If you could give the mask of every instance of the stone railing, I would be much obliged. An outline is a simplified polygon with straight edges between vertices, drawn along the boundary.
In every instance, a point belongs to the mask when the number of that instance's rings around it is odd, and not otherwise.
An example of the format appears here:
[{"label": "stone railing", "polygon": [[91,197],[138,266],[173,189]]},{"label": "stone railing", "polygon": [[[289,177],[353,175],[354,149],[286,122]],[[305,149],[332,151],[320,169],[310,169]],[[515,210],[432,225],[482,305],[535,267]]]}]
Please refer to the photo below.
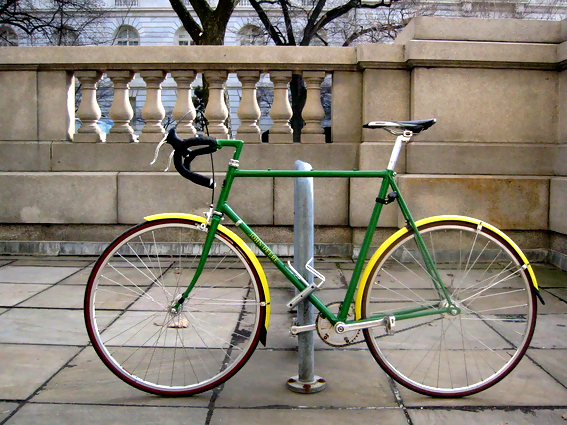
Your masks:
[{"label": "stone railing", "polygon": [[[464,214],[484,219],[512,233],[524,248],[565,251],[567,227],[563,212],[567,204],[567,36],[567,22],[505,21],[466,19],[420,18],[413,21],[393,45],[360,45],[355,48],[222,46],[10,48],[2,49],[0,67],[0,193],[4,207],[0,215],[0,240],[14,240],[33,231],[35,240],[107,241],[121,227],[140,221],[144,215],[164,211],[202,212],[210,197],[210,191],[189,185],[174,173],[161,173],[166,161],[165,154],[157,168],[148,166],[157,142],[163,135],[164,108],[162,98],[166,75],[176,93],[173,118],[181,121],[178,130],[185,137],[195,134],[191,86],[200,73],[210,84],[209,102],[205,111],[211,135],[221,138],[229,137],[224,123],[229,114],[222,88],[227,78],[241,85],[241,102],[230,112],[240,123],[234,136],[247,142],[240,167],[251,169],[290,169],[297,158],[311,163],[315,169],[385,169],[393,141],[388,133],[362,129],[362,124],[370,120],[437,118],[439,122],[404,150],[398,166],[398,178],[416,218],[442,213]],[[316,220],[319,243],[359,244],[377,191],[377,181],[323,179],[316,181]],[[237,181],[232,206],[270,242],[292,242],[292,181],[286,178]],[[302,115],[306,123],[300,143],[292,143],[288,86],[293,73],[301,73],[307,84],[307,103]],[[259,79],[267,74],[274,88],[268,143],[261,143],[260,111],[255,92]],[[114,124],[105,138],[96,123],[101,114],[95,95],[96,85],[104,74],[113,82],[114,92],[109,113]],[[129,84],[136,73],[144,81],[146,94],[141,114],[145,122],[137,144],[131,121],[133,114],[129,101]],[[331,143],[326,143],[322,126],[321,83],[328,74],[332,75]],[[379,223],[386,234],[405,223],[391,206]],[[75,135],[75,82],[81,82],[82,99],[76,113],[83,123]],[[231,153],[220,151],[214,164],[223,169]],[[202,158],[194,164],[197,171],[210,172],[210,164]]]}]

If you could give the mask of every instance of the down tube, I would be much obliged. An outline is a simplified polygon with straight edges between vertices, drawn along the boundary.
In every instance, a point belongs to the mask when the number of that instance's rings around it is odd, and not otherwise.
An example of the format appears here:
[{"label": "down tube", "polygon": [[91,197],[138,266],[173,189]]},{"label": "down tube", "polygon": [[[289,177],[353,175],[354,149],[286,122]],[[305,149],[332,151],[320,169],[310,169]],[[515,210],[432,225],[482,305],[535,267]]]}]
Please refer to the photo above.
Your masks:
[{"label": "down tube", "polygon": [[[286,277],[300,292],[307,287],[300,281],[295,276],[285,265],[279,258],[250,228],[225,202],[221,209],[236,225],[239,229],[243,231],[247,236]],[[333,324],[337,322],[336,316],[312,293],[308,298],[313,305]]]}]

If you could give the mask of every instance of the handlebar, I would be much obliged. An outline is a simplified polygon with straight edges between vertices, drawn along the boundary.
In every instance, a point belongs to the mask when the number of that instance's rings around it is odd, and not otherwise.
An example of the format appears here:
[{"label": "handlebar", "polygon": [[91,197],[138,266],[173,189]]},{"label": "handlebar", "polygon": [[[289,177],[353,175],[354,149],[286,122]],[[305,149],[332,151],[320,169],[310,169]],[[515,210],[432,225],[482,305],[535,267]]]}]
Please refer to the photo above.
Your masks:
[{"label": "handlebar", "polygon": [[[155,162],[159,154],[159,150],[163,144],[168,143],[172,146],[174,150],[170,156],[170,163],[172,155],[174,165],[179,174],[196,184],[212,189],[215,185],[213,179],[191,171],[190,166],[191,162],[198,156],[213,153],[220,148],[216,139],[212,137],[195,137],[187,139],[180,139],[177,135],[175,129],[171,129],[167,135],[158,145],[156,148],[154,159],[151,164]],[[197,146],[204,146],[194,150],[189,148]]]}]

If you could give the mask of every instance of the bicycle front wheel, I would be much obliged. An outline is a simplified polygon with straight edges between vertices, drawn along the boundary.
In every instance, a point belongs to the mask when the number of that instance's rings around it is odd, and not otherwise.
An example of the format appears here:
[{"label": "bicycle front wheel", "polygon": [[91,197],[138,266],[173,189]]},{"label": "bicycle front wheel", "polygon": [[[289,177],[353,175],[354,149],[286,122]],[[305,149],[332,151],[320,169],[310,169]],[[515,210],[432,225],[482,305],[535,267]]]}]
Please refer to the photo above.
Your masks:
[{"label": "bicycle front wheel", "polygon": [[[536,300],[531,277],[517,247],[509,243],[500,232],[470,222],[455,220],[440,220],[421,225],[419,229],[453,304],[461,311],[457,314],[437,314],[396,321],[392,334],[388,334],[384,328],[371,328],[364,331],[366,340],[372,354],[384,370],[399,383],[419,393],[439,397],[458,397],[477,393],[499,382],[518,364],[528,347],[534,331],[536,319]],[[435,287],[417,247],[414,231],[409,231],[402,235],[389,246],[375,263],[363,290],[361,309],[362,318],[382,313],[393,315],[398,311],[434,305],[443,306],[444,299]]]},{"label": "bicycle front wheel", "polygon": [[204,270],[179,312],[172,312],[171,308],[190,283],[197,267],[206,233],[198,228],[199,222],[185,219],[162,219],[141,224],[129,230],[114,241],[104,252],[94,266],[87,285],[85,299],[85,317],[87,329],[94,348],[101,359],[118,377],[134,387],[155,394],[171,396],[192,395],[214,388],[228,379],[242,367],[254,351],[263,328],[266,312],[265,296],[257,270],[249,257],[229,235],[219,229]]}]

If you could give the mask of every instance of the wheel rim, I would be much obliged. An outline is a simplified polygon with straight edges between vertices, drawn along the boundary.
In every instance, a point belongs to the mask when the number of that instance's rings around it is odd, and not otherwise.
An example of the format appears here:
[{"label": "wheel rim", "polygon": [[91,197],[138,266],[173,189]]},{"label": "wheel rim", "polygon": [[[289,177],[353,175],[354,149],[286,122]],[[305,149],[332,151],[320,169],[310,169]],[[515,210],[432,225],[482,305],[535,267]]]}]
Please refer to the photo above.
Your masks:
[{"label": "wheel rim", "polygon": [[190,282],[199,261],[199,253],[205,233],[197,229],[197,223],[173,221],[147,223],[131,230],[112,244],[97,263],[90,277],[85,302],[87,328],[97,354],[114,373],[128,383],[143,390],[162,395],[195,394],[219,385],[239,370],[250,356],[258,341],[260,324],[264,314],[261,304],[264,299],[256,274],[245,255],[225,235],[217,234],[206,268],[179,313],[171,313],[171,307]]},{"label": "wheel rim", "polygon": [[[379,363],[392,377],[405,386],[421,393],[436,396],[462,396],[481,391],[501,380],[516,366],[528,347],[535,325],[535,301],[528,273],[524,270],[517,254],[505,240],[485,229],[478,230],[477,226],[457,223],[435,223],[421,227],[420,231],[444,282],[448,282],[448,292],[461,313],[457,315],[436,315],[398,321],[393,335],[387,335],[381,327],[364,331],[369,347]],[[403,236],[384,253],[371,274],[371,279],[365,289],[362,308],[363,318],[381,311],[391,311],[415,305],[426,305],[439,298],[426,271],[411,232]]]}]

